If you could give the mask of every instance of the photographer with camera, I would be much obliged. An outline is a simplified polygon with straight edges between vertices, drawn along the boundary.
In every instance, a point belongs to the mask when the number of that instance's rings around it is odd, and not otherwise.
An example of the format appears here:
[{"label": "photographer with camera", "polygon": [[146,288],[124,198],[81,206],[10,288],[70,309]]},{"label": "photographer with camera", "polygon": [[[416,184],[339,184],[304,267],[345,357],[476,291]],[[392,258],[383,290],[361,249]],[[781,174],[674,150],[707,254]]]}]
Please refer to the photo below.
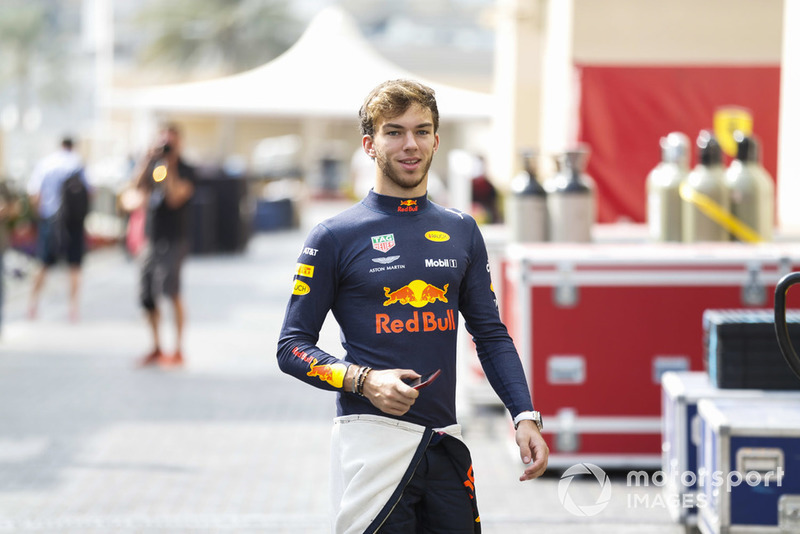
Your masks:
[{"label": "photographer with camera", "polygon": [[[161,128],[155,144],[139,163],[134,175],[136,188],[144,193],[146,212],[145,233],[148,241],[144,251],[140,283],[140,302],[145,310],[153,341],[153,349],[139,363],[143,366],[153,365],[178,366],[183,364],[182,341],[185,319],[185,312],[180,290],[180,278],[182,263],[189,251],[189,201],[194,193],[196,178],[194,168],[181,159],[181,133],[175,124],[167,124]],[[163,353],[159,328],[160,317],[158,301],[161,294],[169,298],[173,305],[176,334],[174,352],[169,356]]]}]

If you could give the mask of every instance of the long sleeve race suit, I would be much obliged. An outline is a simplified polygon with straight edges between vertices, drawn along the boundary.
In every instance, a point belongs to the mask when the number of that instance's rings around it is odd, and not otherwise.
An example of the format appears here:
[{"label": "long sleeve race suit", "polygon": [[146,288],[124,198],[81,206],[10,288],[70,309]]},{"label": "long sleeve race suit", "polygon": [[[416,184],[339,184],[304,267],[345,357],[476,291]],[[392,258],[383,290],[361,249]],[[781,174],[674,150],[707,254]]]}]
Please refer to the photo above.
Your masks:
[{"label": "long sleeve race suit", "polygon": [[[342,383],[349,363],[380,369],[409,368],[421,374],[441,369],[441,376],[421,392],[413,407],[399,419],[430,427],[441,427],[456,423],[455,405],[457,332],[459,311],[477,347],[477,354],[490,383],[513,416],[533,407],[519,356],[498,313],[484,240],[474,219],[458,211],[444,208],[423,197],[404,199],[370,193],[362,202],[319,224],[310,232],[298,259],[293,288],[278,344],[278,360],[282,370],[312,385],[338,392],[337,415],[372,414],[385,416],[366,399],[351,392],[351,385]],[[320,330],[330,310],[339,324],[345,356],[341,360],[317,346]]]}]

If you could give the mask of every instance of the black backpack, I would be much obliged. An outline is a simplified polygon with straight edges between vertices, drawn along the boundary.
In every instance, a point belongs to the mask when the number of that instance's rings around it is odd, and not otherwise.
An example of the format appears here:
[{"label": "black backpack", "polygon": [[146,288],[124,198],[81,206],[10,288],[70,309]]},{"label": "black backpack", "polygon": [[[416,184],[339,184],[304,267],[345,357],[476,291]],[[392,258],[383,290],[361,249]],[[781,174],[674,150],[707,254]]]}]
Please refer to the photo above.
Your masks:
[{"label": "black backpack", "polygon": [[88,191],[81,177],[82,169],[79,169],[66,179],[62,186],[61,203],[59,210],[59,218],[63,225],[70,226],[75,226],[82,225],[89,211],[89,196]]}]

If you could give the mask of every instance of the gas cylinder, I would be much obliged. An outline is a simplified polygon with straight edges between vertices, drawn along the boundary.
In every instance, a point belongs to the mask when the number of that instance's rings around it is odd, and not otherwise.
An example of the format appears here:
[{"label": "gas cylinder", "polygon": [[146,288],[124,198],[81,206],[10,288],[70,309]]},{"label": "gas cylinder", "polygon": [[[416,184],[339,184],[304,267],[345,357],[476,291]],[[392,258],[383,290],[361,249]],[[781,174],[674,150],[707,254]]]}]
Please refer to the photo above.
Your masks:
[{"label": "gas cylinder", "polygon": [[536,158],[534,151],[526,150],[522,152],[523,168],[512,180],[510,184],[510,194],[507,201],[506,215],[511,242],[540,242],[547,241],[547,216],[546,193],[544,189],[537,179]]},{"label": "gas cylinder", "polygon": [[647,202],[647,220],[650,239],[654,241],[667,241],[680,242],[682,238],[682,204],[679,191],[681,182],[685,179],[689,171],[689,138],[681,132],[672,132],[660,139],[661,155],[661,161],[649,173],[646,180]]},{"label": "gas cylinder", "polygon": [[588,148],[582,147],[566,152],[558,157],[558,172],[544,183],[547,199],[548,224],[550,240],[556,242],[591,242],[592,238],[591,232],[596,218],[596,197],[594,180],[584,171],[588,158]]},{"label": "gas cylinder", "polygon": [[684,242],[725,241],[729,238],[727,229],[713,218],[714,213],[727,213],[729,209],[729,202],[725,180],[725,170],[722,164],[722,152],[719,143],[710,131],[704,130],[699,133],[697,141],[698,154],[697,163],[681,184],[682,208],[682,233]]},{"label": "gas cylinder", "polygon": [[730,200],[730,209],[732,214],[743,223],[759,234],[763,241],[772,241],[774,218],[774,181],[760,162],[759,144],[755,138],[744,134],[740,131],[735,131],[734,136],[737,146],[737,155],[731,162],[725,174],[725,181]]}]

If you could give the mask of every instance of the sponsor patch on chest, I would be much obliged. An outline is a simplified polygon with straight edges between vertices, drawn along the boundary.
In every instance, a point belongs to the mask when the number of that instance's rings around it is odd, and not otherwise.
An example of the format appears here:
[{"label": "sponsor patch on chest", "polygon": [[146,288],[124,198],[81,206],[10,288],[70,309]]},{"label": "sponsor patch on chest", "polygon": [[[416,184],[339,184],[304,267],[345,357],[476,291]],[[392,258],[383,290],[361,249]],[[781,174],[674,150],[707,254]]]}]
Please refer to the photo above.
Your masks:
[{"label": "sponsor patch on chest", "polygon": [[381,252],[387,252],[395,246],[395,238],[393,233],[391,234],[386,234],[378,236],[372,236],[371,239],[372,244],[372,248]]},{"label": "sponsor patch on chest", "polygon": [[458,263],[456,259],[445,259],[443,258],[435,259],[430,258],[425,260],[424,264],[426,268],[458,268]]}]

